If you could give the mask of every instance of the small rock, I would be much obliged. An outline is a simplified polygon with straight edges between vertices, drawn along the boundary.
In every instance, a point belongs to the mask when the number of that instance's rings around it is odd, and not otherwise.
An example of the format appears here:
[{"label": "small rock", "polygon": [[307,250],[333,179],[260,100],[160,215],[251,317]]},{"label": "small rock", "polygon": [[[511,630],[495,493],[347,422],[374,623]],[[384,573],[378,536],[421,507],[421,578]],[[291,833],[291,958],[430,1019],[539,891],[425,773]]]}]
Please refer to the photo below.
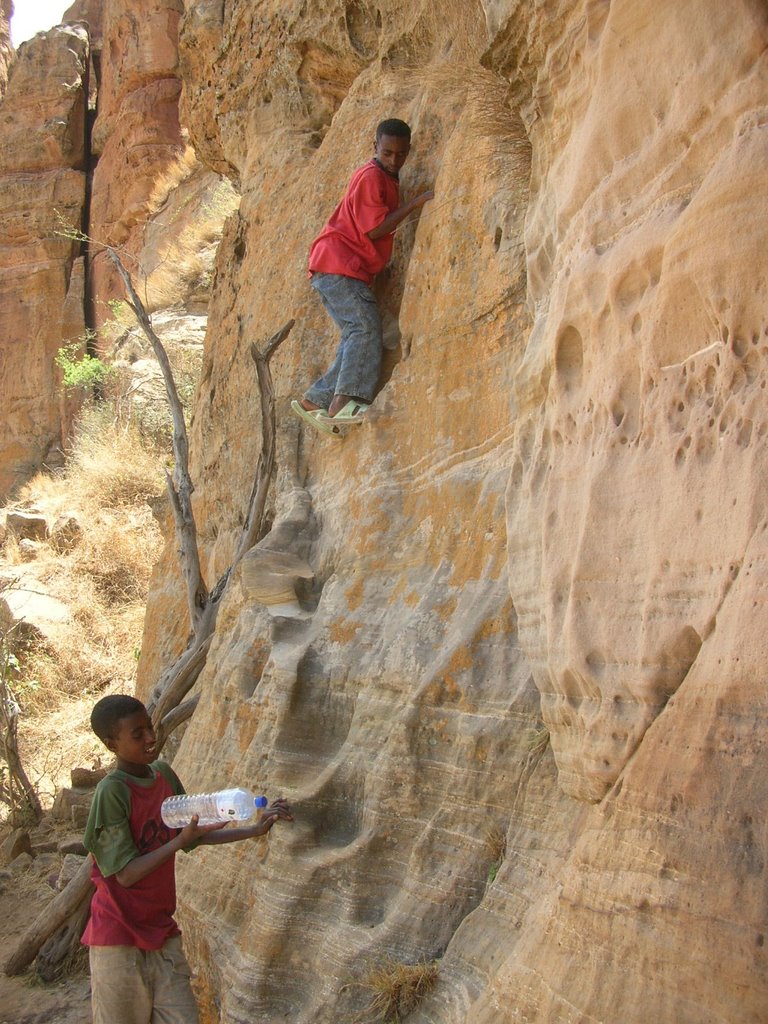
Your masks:
[{"label": "small rock", "polygon": [[87,823],[89,812],[89,806],[82,804],[76,804],[71,807],[71,815],[72,825],[78,829],[84,829]]},{"label": "small rock", "polygon": [[34,859],[30,853],[22,852],[9,865],[9,870],[14,877],[26,872],[34,863]]},{"label": "small rock", "polygon": [[34,858],[34,868],[35,872],[38,876],[51,875],[54,871],[57,876],[61,865],[61,857],[56,853],[51,853],[47,852],[39,855]]},{"label": "small rock", "polygon": [[50,528],[48,536],[51,544],[58,552],[63,553],[68,551],[77,546],[83,534],[83,528],[77,517],[71,513],[65,513],[58,517]]},{"label": "small rock", "polygon": [[18,548],[21,559],[26,562],[31,561],[37,558],[42,546],[39,542],[31,540],[25,538],[19,541]]},{"label": "small rock", "polygon": [[31,855],[32,849],[31,842],[29,833],[23,829],[15,829],[5,840],[0,847],[0,862],[3,866],[8,865],[23,852]]},{"label": "small rock", "polygon": [[58,852],[64,855],[73,854],[83,856],[87,855],[87,850],[79,837],[70,837],[59,842],[58,847]]},{"label": "small rock", "polygon": [[70,774],[71,778],[71,783],[73,788],[93,788],[109,773],[109,768],[93,769],[78,767],[72,769]]},{"label": "small rock", "polygon": [[48,530],[47,522],[44,516],[38,513],[13,510],[7,513],[6,520],[6,526],[19,540],[26,539],[38,541],[45,541]]},{"label": "small rock", "polygon": [[90,806],[93,795],[93,790],[85,790],[63,787],[57,792],[51,812],[51,816],[56,820],[62,821],[71,820],[72,814],[72,808],[78,805]]},{"label": "small rock", "polygon": [[37,856],[50,853],[56,853],[58,850],[58,840],[53,839],[51,840],[45,840],[41,842],[36,842],[32,844],[32,849],[33,855]]},{"label": "small rock", "polygon": [[69,854],[65,855],[56,883],[56,887],[60,892],[65,888],[78,872],[85,858],[83,855]]}]

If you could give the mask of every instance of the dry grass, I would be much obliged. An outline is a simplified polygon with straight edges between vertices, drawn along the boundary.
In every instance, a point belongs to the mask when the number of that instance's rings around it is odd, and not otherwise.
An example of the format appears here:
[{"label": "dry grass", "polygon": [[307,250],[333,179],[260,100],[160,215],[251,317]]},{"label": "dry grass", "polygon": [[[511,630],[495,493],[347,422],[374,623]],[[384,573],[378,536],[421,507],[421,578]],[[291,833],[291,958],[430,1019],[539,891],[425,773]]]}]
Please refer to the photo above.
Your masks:
[{"label": "dry grass", "polygon": [[117,427],[110,409],[93,407],[85,410],[76,431],[72,445],[65,489],[69,504],[90,512],[100,509],[134,509],[163,488],[162,470],[157,452],[146,448],[130,424]]},{"label": "dry grass", "polygon": [[2,566],[13,566],[12,575],[25,578],[24,588],[35,587],[66,604],[70,619],[17,648],[22,673],[13,683],[22,708],[19,732],[23,762],[45,805],[51,801],[57,787],[68,784],[68,769],[78,764],[91,764],[99,754],[100,745],[90,733],[87,717],[95,700],[106,692],[133,692],[150,574],[163,540],[146,500],[163,490],[163,452],[146,448],[132,427],[116,428],[110,412],[94,408],[85,410],[76,431],[65,471],[56,475],[40,474],[26,485],[15,504],[40,509],[50,524],[65,513],[81,526],[65,540],[38,543],[34,558],[26,557],[10,532],[2,549]]},{"label": "dry grass", "polygon": [[188,145],[183,152],[155,181],[148,202],[148,216],[151,217],[159,211],[173,191],[184,181],[189,178],[199,165],[194,148]]},{"label": "dry grass", "polygon": [[[467,120],[470,136],[493,144],[490,159],[499,163],[506,175],[511,175],[518,187],[526,190],[529,183],[532,151],[529,137],[519,111],[513,102],[511,85],[498,75],[476,62],[448,60],[413,69],[409,72],[415,83],[428,91],[439,95],[447,94],[463,100],[467,113]],[[476,159],[474,153],[470,159]]]},{"label": "dry grass", "polygon": [[550,742],[550,736],[549,729],[543,724],[533,732],[530,737],[528,742],[529,756],[533,757],[542,756]]},{"label": "dry grass", "polygon": [[493,825],[487,829],[485,838],[488,853],[492,862],[498,864],[502,861],[506,855],[506,845],[507,847],[506,833],[497,825]]},{"label": "dry grass", "polygon": [[415,964],[400,963],[391,958],[371,969],[362,982],[362,986],[373,994],[369,1004],[357,1019],[355,1024],[397,1024],[416,1007],[437,981],[439,970],[437,961],[426,961]]},{"label": "dry grass", "polygon": [[493,825],[486,830],[485,838],[485,842],[490,861],[487,878],[489,884],[495,880],[502,863],[506,857],[507,847],[506,833],[497,825]]},{"label": "dry grass", "polygon": [[226,220],[239,206],[239,196],[227,180],[222,178],[193,215],[176,234],[169,232],[169,239],[162,254],[162,262],[147,276],[145,288],[145,302],[150,312],[184,303],[187,296],[210,289],[216,254]]}]

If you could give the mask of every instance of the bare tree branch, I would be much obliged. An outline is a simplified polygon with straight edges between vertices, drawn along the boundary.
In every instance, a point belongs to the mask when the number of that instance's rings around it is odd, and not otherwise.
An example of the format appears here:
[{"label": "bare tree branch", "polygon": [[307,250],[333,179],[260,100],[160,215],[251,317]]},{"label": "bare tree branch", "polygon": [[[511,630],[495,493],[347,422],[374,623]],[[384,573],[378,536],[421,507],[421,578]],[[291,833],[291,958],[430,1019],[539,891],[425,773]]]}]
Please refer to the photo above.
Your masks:
[{"label": "bare tree branch", "polygon": [[248,508],[241,535],[233,561],[233,568],[248,550],[260,539],[259,533],[263,525],[265,508],[275,462],[276,436],[274,389],[269,363],[279,346],[287,337],[296,322],[292,318],[270,338],[262,352],[254,343],[250,347],[250,353],[256,365],[261,401],[262,446]]},{"label": "bare tree branch", "polygon": [[201,572],[197,542],[196,525],[190,499],[194,488],[189,472],[188,440],[182,405],[178,395],[172,368],[163,344],[153,328],[148,314],[133,286],[130,276],[114,249],[108,247],[107,251],[122,280],[129,298],[129,304],[151,345],[160,366],[173,423],[173,434],[174,468],[173,479],[166,473],[168,490],[174,515],[181,552],[181,566],[187,585],[187,603],[193,632],[198,635],[201,623],[201,615],[208,599],[208,592]]}]

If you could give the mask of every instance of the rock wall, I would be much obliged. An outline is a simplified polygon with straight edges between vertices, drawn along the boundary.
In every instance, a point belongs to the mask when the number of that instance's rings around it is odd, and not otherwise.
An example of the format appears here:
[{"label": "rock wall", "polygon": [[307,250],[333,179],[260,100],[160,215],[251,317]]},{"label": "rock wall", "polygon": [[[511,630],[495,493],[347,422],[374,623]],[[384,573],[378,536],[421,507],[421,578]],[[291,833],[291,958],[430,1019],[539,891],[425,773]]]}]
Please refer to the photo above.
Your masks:
[{"label": "rock wall", "polygon": [[6,93],[0,104],[0,334],[1,338],[0,389],[4,410],[0,430],[0,496],[7,495],[16,482],[29,476],[46,459],[55,459],[73,409],[60,396],[54,358],[60,346],[83,335],[84,266],[79,243],[59,233],[63,226],[81,227],[85,200],[85,131],[88,54],[88,36],[82,28],[56,28],[22,44],[11,67]]},{"label": "rock wall", "polygon": [[[202,973],[207,1020],[331,1023],[363,1012],[367,968],[387,960],[441,959],[437,988],[408,1019],[420,1024],[757,1022],[768,1012],[765,953],[765,700],[762,683],[766,518],[762,500],[766,326],[763,312],[768,20],[764,5],[746,0],[727,10],[712,0],[657,6],[625,0],[453,3],[336,2],[261,4],[209,0],[189,7],[180,31],[184,118],[199,154],[239,183],[244,197],[221,246],[193,432],[195,500],[209,585],[231,560],[260,447],[256,376],[247,349],[294,316],[298,323],[273,362],[278,410],[278,456],[268,548],[306,559],[315,577],[297,589],[304,617],[274,618],[236,575],[221,610],[195,713],[174,762],[190,791],[239,783],[292,799],[297,823],[276,829],[264,864],[246,844],[197,852],[178,865],[186,945]],[[379,283],[382,305],[400,323],[401,341],[369,420],[342,443],[307,433],[288,404],[329,361],[337,340],[305,279],[306,252],[354,169],[370,155],[376,121],[393,114],[413,124],[414,147],[401,179],[405,196],[434,183],[437,198],[398,232],[393,265]],[[150,601],[140,672],[146,694],[188,631],[171,538]]]},{"label": "rock wall", "polygon": [[[4,199],[0,211],[0,278],[2,282],[0,402],[10,410],[0,429],[0,501],[43,465],[57,461],[76,403],[62,401],[54,358],[59,348],[114,319],[110,301],[125,296],[100,242],[118,246],[142,294],[151,296],[150,309],[189,302],[198,314],[206,311],[212,264],[223,220],[238,201],[233,187],[199,164],[193,174],[177,167],[187,148],[179,123],[178,23],[182,7],[180,0],[129,5],[111,0],[78,0],[64,13],[65,26],[39,35],[21,47],[0,112],[4,132],[0,153]],[[8,27],[8,5],[0,6],[0,96],[3,90]],[[64,224],[85,231],[95,241],[90,250],[57,234]],[[112,323],[99,337],[102,356],[111,357],[109,343],[115,332]]]},{"label": "rock wall", "polygon": [[7,83],[8,71],[15,52],[10,37],[10,18],[12,10],[12,0],[0,0],[0,98],[4,94]]},{"label": "rock wall", "polygon": [[[96,120],[93,128],[92,147],[95,160],[89,234],[98,242],[119,247],[136,256],[141,248],[143,232],[149,216],[149,200],[158,177],[172,165],[184,148],[179,121],[178,103],[181,86],[177,73],[178,55],[178,23],[184,5],[178,0],[103,0],[102,23],[101,77]],[[112,318],[107,302],[124,297],[115,269],[102,249],[94,246],[91,263],[91,284],[96,325]],[[131,271],[139,279],[142,272],[133,265]]]}]

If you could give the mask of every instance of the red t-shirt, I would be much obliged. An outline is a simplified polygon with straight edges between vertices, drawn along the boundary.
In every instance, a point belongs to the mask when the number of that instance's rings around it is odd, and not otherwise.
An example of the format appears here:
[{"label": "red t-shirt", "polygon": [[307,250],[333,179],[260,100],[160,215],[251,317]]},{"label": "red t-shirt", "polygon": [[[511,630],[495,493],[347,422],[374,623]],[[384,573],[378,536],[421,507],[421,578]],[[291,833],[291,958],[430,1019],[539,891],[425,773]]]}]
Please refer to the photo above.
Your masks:
[{"label": "red t-shirt", "polygon": [[370,285],[376,275],[387,263],[391,255],[394,235],[390,233],[374,241],[367,237],[368,232],[378,227],[389,213],[399,207],[399,182],[385,171],[372,159],[355,172],[341,201],[310,249],[309,270],[356,278]]},{"label": "red t-shirt", "polygon": [[147,950],[159,950],[168,938],[181,933],[173,917],[176,907],[175,872],[174,856],[170,858],[148,875],[130,887],[122,886],[114,876],[131,860],[168,842],[178,831],[167,827],[160,817],[160,806],[165,798],[183,790],[168,765],[152,764],[152,777],[146,780],[135,778],[121,771],[112,772],[97,787],[84,839],[85,845],[95,857],[91,877],[96,889],[91,905],[90,918],[81,940],[85,945],[106,946],[125,945]]}]

